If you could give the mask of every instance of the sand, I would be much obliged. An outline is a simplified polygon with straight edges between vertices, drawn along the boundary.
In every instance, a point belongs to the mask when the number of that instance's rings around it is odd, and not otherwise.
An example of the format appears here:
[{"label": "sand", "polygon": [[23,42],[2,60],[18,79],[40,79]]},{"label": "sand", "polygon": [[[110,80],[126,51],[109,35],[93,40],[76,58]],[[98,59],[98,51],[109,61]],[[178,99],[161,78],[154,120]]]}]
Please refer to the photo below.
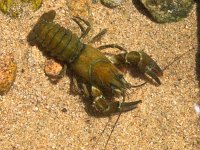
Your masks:
[{"label": "sand", "polygon": [[[163,68],[179,56],[186,52],[181,58],[164,71],[164,75],[160,78],[162,83],[159,87],[149,83],[141,87],[128,90],[128,97],[126,101],[143,100],[143,103],[135,110],[122,115],[114,131],[108,144],[107,149],[125,150],[129,149],[133,150],[138,149],[144,150],[149,149],[176,149],[195,150],[200,149],[200,139],[199,116],[194,109],[194,105],[199,102],[199,89],[196,72],[196,54],[198,49],[197,28],[197,19],[196,4],[187,19],[176,23],[164,24],[158,24],[149,19],[131,0],[125,0],[120,7],[113,9],[107,8],[99,3],[94,5],[90,5],[88,15],[82,16],[91,22],[93,28],[88,38],[90,38],[97,34],[100,30],[106,28],[109,32],[101,39],[102,40],[92,45],[96,47],[107,44],[116,43],[124,47],[130,51],[137,50],[143,50],[154,58],[162,68]],[[10,91],[6,94],[0,97],[0,149],[9,150],[38,149],[103,149],[108,136],[117,116],[109,118],[97,118],[92,116],[86,112],[84,103],[79,95],[74,95],[70,93],[70,80],[68,76],[63,77],[57,84],[52,84],[45,75],[44,70],[44,63],[47,57],[42,55],[38,48],[28,45],[26,38],[29,32],[41,14],[49,10],[55,10],[57,14],[55,21],[79,34],[79,30],[76,24],[70,19],[73,14],[68,8],[65,0],[50,0],[44,2],[42,7],[38,11],[34,12],[27,8],[19,19],[12,19],[0,12],[0,50],[4,53],[8,53],[12,52],[18,68],[15,82]],[[144,81],[139,78],[133,78],[129,73],[124,76],[128,81],[136,85]],[[108,126],[103,134],[100,134],[108,122]],[[116,53],[116,50],[110,49],[110,52]]]}]

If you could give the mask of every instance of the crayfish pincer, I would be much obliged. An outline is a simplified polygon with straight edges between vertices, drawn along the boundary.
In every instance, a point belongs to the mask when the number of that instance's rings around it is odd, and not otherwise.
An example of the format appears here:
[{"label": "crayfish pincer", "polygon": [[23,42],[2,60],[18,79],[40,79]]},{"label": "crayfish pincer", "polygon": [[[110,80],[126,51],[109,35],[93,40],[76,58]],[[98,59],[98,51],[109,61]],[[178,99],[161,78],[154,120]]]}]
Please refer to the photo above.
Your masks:
[{"label": "crayfish pincer", "polygon": [[[122,73],[118,67],[122,65],[126,66],[133,66],[133,64],[144,74],[148,76],[154,80],[158,85],[162,83],[157,76],[162,75],[162,70],[152,58],[143,52],[132,51],[130,52],[125,51],[123,48],[115,44],[106,45],[101,47],[98,49],[91,46],[87,44],[82,43],[81,40],[87,35],[91,28],[89,22],[86,21],[79,17],[73,17],[73,20],[77,23],[80,28],[82,32],[81,36],[79,37],[70,30],[63,27],[58,24],[53,22],[56,14],[55,11],[52,10],[43,14],[38,21],[28,36],[28,42],[32,45],[37,45],[38,47],[42,47],[42,50],[47,53],[51,56],[57,59],[66,63],[75,76],[82,80],[82,82],[77,82],[77,78],[73,80],[75,84],[79,83],[82,86],[76,86],[77,88],[81,88],[81,91],[89,98],[93,101],[92,107],[99,112],[105,115],[107,115],[125,112],[132,110],[137,107],[141,100],[132,102],[124,102],[125,95],[126,89],[133,87],[132,85],[125,80]],[[123,51],[122,53],[112,56],[108,58],[99,49],[110,48],[117,48]],[[112,96],[119,95],[123,96],[123,102],[115,101],[111,99],[109,95],[114,95]],[[86,29],[81,25],[81,22],[88,26]]]}]

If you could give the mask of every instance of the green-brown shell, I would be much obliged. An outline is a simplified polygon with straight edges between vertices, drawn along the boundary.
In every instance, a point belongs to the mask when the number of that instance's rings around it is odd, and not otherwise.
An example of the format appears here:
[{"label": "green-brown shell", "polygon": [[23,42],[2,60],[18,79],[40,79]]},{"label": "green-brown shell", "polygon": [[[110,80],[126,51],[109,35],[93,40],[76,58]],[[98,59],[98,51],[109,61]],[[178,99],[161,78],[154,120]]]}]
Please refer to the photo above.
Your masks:
[{"label": "green-brown shell", "polygon": [[41,46],[41,50],[47,52],[52,56],[58,59],[58,60],[65,61],[69,63],[73,62],[80,53],[80,51],[84,48],[84,44],[81,43],[80,39],[77,35],[72,33],[69,29],[66,29],[58,24],[54,23],[53,20],[55,16],[55,11],[52,10],[42,15],[41,17],[28,36],[28,41],[30,44],[34,43],[34,42],[40,46]]}]

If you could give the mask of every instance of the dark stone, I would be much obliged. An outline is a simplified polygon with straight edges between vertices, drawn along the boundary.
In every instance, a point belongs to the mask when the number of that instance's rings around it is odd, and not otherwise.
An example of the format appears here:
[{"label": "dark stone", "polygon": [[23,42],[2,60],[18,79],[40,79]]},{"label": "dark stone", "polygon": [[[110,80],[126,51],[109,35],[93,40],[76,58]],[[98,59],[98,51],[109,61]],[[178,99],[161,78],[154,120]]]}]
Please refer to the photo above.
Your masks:
[{"label": "dark stone", "polygon": [[149,12],[155,20],[157,22],[162,23],[171,22],[175,22],[180,20],[188,16],[189,13],[192,8],[193,4],[194,4],[194,0],[140,0],[145,7]]}]

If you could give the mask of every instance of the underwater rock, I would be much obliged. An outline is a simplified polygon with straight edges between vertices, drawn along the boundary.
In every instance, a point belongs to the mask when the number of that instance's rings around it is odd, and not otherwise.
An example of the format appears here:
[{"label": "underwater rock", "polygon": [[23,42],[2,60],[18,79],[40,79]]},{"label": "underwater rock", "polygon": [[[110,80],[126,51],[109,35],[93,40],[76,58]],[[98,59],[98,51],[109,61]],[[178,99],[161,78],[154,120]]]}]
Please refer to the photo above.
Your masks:
[{"label": "underwater rock", "polygon": [[123,1],[124,0],[101,0],[101,3],[106,6],[110,8],[114,8],[120,5]]},{"label": "underwater rock", "polygon": [[31,3],[33,8],[35,11],[39,9],[41,7],[42,3],[43,0],[20,0],[23,2]]},{"label": "underwater rock", "polygon": [[57,62],[53,59],[47,59],[45,62],[44,70],[45,74],[49,77],[50,80],[55,81],[61,77],[63,66],[58,62]]},{"label": "underwater rock", "polygon": [[72,0],[74,1],[70,0],[66,0],[66,3],[68,7],[72,14],[72,15],[76,16],[80,16],[89,17],[90,15],[90,6],[92,2],[90,1],[92,0]]},{"label": "underwater rock", "polygon": [[23,11],[23,9],[22,8],[24,3],[31,3],[33,8],[35,11],[41,7],[42,3],[43,0],[1,0],[0,3],[0,10],[4,13],[14,18],[18,17],[20,13],[21,14]]},{"label": "underwater rock", "polygon": [[194,0],[140,0],[150,13],[152,15],[156,22],[162,23],[171,22],[175,22],[180,20],[188,16],[188,14],[192,8],[193,4],[194,4]]},{"label": "underwater rock", "polygon": [[8,92],[14,81],[16,76],[16,72],[17,66],[12,55],[11,54],[7,55],[3,54],[5,55],[0,55],[0,93],[1,95],[6,93],[7,92]]}]

